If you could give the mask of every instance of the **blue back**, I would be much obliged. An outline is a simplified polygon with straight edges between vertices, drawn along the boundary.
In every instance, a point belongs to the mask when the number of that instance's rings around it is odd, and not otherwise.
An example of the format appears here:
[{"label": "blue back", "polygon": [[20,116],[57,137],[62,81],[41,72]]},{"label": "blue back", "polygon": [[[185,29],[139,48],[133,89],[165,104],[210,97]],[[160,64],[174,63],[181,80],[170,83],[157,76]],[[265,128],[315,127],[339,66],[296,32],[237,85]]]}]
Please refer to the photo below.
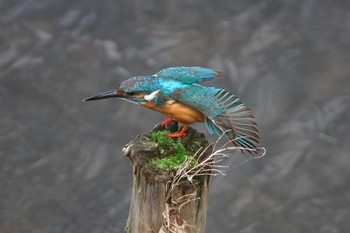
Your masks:
[{"label": "blue back", "polygon": [[198,67],[171,67],[162,70],[155,74],[157,76],[171,79],[190,84],[209,80],[213,79],[215,77],[219,77],[223,74],[222,73],[208,68]]}]

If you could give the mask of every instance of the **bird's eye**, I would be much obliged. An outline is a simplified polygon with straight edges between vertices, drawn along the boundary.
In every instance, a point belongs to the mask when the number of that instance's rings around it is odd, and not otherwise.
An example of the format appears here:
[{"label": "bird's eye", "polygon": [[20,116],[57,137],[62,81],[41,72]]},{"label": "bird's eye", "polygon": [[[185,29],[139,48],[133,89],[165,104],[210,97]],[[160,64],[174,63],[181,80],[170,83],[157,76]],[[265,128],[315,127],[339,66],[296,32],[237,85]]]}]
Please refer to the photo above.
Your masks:
[{"label": "bird's eye", "polygon": [[127,92],[127,94],[132,96],[136,94],[135,92]]}]

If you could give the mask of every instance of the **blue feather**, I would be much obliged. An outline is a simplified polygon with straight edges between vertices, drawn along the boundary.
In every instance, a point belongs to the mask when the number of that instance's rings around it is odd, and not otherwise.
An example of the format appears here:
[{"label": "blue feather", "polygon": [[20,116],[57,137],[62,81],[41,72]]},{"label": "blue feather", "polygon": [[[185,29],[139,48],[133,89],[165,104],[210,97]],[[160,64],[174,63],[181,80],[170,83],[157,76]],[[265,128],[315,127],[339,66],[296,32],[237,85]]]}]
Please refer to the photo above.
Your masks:
[{"label": "blue feather", "polygon": [[190,84],[205,81],[210,80],[216,77],[220,77],[222,74],[221,72],[215,71],[211,69],[199,67],[171,67],[162,70],[155,74],[157,77],[161,77],[165,78],[172,79],[185,83],[189,83]]},{"label": "blue feather", "polygon": [[215,133],[217,135],[221,135],[222,133],[220,129],[208,118],[205,119],[205,124],[207,128],[209,133],[211,134]]},{"label": "blue feather", "polygon": [[208,117],[205,121],[205,123],[209,133],[215,133],[219,135],[225,132],[234,145],[241,148],[254,149],[260,146],[260,141],[255,120],[249,108],[248,108],[240,101],[238,97],[231,94],[222,89],[206,87],[197,84],[193,84],[185,88],[178,89],[170,95],[171,98],[183,103],[198,110]]}]

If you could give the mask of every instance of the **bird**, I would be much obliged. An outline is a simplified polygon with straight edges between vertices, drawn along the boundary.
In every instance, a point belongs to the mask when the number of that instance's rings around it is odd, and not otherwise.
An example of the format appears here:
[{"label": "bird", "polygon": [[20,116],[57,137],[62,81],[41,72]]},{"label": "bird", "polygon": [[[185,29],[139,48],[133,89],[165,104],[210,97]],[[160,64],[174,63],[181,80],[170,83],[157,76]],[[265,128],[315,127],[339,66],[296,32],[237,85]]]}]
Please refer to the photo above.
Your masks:
[{"label": "bird", "polygon": [[114,90],[105,92],[85,99],[82,101],[91,101],[109,98],[120,98],[140,105],[146,108],[159,112],[169,118],[160,124],[164,127],[174,120],[182,124],[180,132],[168,134],[168,137],[174,138],[186,136],[186,131],[190,124],[197,122],[204,122],[209,133],[220,135],[225,134],[234,145],[242,151],[247,151],[250,153],[257,153],[260,146],[260,142],[259,133],[256,121],[250,109],[236,96],[221,88],[203,86],[199,83],[224,76],[222,72],[211,69],[197,66],[189,67],[182,66],[180,67],[171,67],[163,69],[153,75],[139,76],[132,77],[122,82]]}]

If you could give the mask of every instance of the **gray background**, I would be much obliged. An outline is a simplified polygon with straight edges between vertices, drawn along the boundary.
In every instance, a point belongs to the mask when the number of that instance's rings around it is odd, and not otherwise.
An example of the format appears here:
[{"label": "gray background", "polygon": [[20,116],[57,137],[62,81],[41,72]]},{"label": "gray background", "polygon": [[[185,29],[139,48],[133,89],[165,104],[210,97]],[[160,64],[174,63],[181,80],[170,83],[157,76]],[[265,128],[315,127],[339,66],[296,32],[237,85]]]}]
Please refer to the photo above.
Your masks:
[{"label": "gray background", "polygon": [[[350,211],[349,169],[350,161],[350,2],[338,0],[319,1],[311,0],[257,1],[235,0],[203,1],[179,0],[175,1],[107,0],[55,0],[0,0],[0,215],[0,233],[62,232],[83,233],[122,232],[126,222],[131,190],[131,163],[120,151],[137,134],[150,129],[165,118],[158,114],[129,103],[113,99],[91,103],[81,103],[83,98],[109,90],[128,77],[145,74],[152,74],[165,67],[181,65],[198,65],[223,71],[226,76],[206,84],[222,87],[239,96],[253,111],[258,121],[262,140],[268,151],[264,158],[239,165],[234,160],[238,153],[224,163],[231,166],[226,175],[212,179],[208,213],[207,232],[286,232],[290,233],[307,232],[329,233],[348,232]],[[202,125],[196,124],[195,128],[205,131]]]}]

